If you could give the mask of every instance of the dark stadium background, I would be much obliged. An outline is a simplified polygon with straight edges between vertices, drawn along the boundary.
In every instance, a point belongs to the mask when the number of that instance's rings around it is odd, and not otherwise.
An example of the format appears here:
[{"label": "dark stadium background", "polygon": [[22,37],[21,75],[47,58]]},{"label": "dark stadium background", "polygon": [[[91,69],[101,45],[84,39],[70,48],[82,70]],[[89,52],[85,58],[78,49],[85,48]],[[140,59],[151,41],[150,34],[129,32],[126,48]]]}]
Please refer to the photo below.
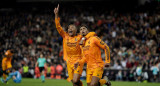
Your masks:
[{"label": "dark stadium background", "polygon": [[[0,61],[4,55],[4,52],[8,49],[14,49],[15,53],[12,63],[14,67],[14,65],[19,65],[20,68],[24,66],[26,62],[30,69],[34,69],[34,62],[38,57],[38,55],[33,55],[32,57],[29,53],[34,46],[36,54],[39,51],[45,52],[46,58],[51,57],[52,54],[54,58],[52,58],[48,65],[52,65],[57,66],[55,65],[61,64],[64,69],[62,75],[63,78],[66,78],[65,74],[66,72],[66,67],[65,62],[61,59],[63,58],[62,51],[62,39],[59,34],[58,34],[54,25],[54,15],[53,11],[54,7],[60,4],[60,11],[59,15],[61,18],[61,22],[62,26],[66,28],[69,23],[74,23],[78,25],[79,23],[86,23],[94,31],[96,31],[98,36],[102,38],[106,42],[107,42],[110,47],[111,51],[111,67],[114,67],[114,64],[118,64],[118,66],[122,66],[121,61],[129,59],[130,55],[126,52],[130,49],[138,52],[133,56],[134,60],[129,63],[129,67],[122,67],[123,75],[123,80],[130,80],[124,77],[129,76],[131,70],[135,71],[134,66],[135,68],[141,63],[143,66],[143,72],[147,72],[149,76],[148,81],[154,81],[152,77],[153,77],[152,72],[150,69],[154,64],[159,64],[159,69],[160,67],[160,8],[160,0],[4,0],[0,2]],[[104,75],[108,75],[111,80],[116,80],[116,75],[119,69],[112,69],[110,68],[105,70]],[[91,16],[95,18],[95,22],[88,22],[87,20],[83,21],[81,19],[81,14],[84,14],[84,16]],[[147,26],[139,25],[141,15],[147,14],[147,18],[142,19],[149,24],[148,28]],[[129,25],[128,20],[126,25],[125,23],[122,18],[128,18],[128,16],[131,16],[131,20],[138,26],[136,27]],[[110,19],[115,18],[119,18],[118,22],[121,22],[117,26],[120,30],[115,30],[117,29],[112,27],[116,21],[114,22]],[[118,49],[122,48],[122,47],[126,47],[126,51],[124,53],[125,55],[127,53],[127,55],[121,56],[118,55]],[[37,43],[35,39],[39,36],[40,35],[45,42]],[[37,23],[41,29],[36,32],[28,30],[27,28],[31,29],[36,28]],[[117,38],[120,31],[120,34],[125,34],[125,38]],[[145,46],[152,40],[154,41],[151,47]],[[48,37],[46,31],[52,31],[52,35]],[[117,36],[113,38],[111,32],[116,32]],[[157,74],[157,81],[160,81],[160,74]],[[76,18],[79,22],[75,22],[70,19]],[[135,40],[131,40],[133,35],[138,42],[135,42]],[[45,23],[42,25],[40,21],[45,19]],[[31,44],[27,42],[31,39],[33,41]],[[144,56],[150,54],[148,53],[152,53],[148,57],[148,59]],[[98,26],[98,21],[103,22]],[[15,41],[15,37],[18,37],[18,40]],[[41,20],[38,22],[36,20],[37,18]],[[124,31],[124,33],[121,33],[120,29]],[[152,34],[152,30],[157,33]],[[30,73],[28,77],[33,77]],[[38,44],[42,47],[37,48]],[[146,34],[145,30],[146,28],[148,32]],[[136,47],[138,43],[141,46]],[[47,46],[46,50],[42,48]],[[29,22],[32,24],[29,27]],[[145,58],[139,58],[143,56]],[[111,26],[110,29],[107,27]],[[32,18],[28,16],[29,14]],[[151,30],[151,33],[148,31]],[[136,77],[133,78],[136,80]],[[147,61],[143,60],[147,59]],[[116,51],[113,50],[117,49]],[[49,25],[49,27],[46,26]],[[119,45],[122,44],[122,46]]]}]

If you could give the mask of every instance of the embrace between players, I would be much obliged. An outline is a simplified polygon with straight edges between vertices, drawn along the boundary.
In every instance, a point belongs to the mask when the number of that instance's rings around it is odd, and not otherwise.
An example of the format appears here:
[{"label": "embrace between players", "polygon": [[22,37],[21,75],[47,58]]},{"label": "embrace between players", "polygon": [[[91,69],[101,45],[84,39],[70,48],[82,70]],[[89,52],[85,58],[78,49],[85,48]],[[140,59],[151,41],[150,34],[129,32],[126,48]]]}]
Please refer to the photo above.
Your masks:
[{"label": "embrace between players", "polygon": [[[80,35],[77,35],[77,29],[75,25],[74,24],[70,24],[68,27],[68,32],[65,32],[62,28],[60,24],[60,18],[58,17],[59,5],[54,9],[55,18],[55,22],[56,28],[59,33],[63,38],[63,47],[64,57],[63,57],[67,64],[67,67],[69,78],[72,81],[73,85],[74,86],[83,86],[83,84],[80,80],[80,77],[82,73],[83,69],[83,64],[86,63],[87,63],[87,76],[86,74],[87,80],[86,78],[87,84],[89,86],[103,86],[104,84],[108,86],[112,86],[111,85],[110,81],[105,79],[102,79],[101,80],[104,69],[104,67],[109,67],[110,63],[110,52],[109,48],[106,43],[103,42],[100,38],[96,36],[95,32],[89,32],[89,28],[86,27],[88,26],[82,25],[80,28]],[[103,49],[105,52],[105,61],[104,63],[101,57],[101,50],[99,49]]]}]

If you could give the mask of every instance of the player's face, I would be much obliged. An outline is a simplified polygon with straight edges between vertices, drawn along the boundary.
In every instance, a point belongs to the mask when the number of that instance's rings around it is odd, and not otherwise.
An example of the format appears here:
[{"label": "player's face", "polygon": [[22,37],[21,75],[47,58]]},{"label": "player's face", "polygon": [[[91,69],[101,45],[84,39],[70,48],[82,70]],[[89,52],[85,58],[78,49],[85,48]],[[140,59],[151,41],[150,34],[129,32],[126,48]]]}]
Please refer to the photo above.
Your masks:
[{"label": "player's face", "polygon": [[41,53],[40,58],[43,58],[43,54],[42,55]]},{"label": "player's face", "polygon": [[77,31],[76,26],[74,25],[69,25],[68,30],[69,37],[70,36],[75,36]]},{"label": "player's face", "polygon": [[89,31],[88,30],[85,26],[81,26],[83,27],[80,27],[80,33],[82,36],[86,36],[87,35]]}]

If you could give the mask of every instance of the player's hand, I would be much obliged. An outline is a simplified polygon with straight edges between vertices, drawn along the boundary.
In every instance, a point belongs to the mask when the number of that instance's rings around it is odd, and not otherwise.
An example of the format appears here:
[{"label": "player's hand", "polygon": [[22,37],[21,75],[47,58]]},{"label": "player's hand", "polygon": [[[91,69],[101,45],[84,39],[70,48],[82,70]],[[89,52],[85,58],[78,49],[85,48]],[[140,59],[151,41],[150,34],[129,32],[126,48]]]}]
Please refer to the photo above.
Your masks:
[{"label": "player's hand", "polygon": [[58,6],[54,9],[54,13],[56,17],[58,17],[59,5],[58,3]]},{"label": "player's hand", "polygon": [[84,41],[81,39],[79,43],[79,45],[83,45]]},{"label": "player's hand", "polygon": [[84,37],[80,40],[79,45],[83,45],[85,41],[86,38]]},{"label": "player's hand", "polygon": [[104,67],[109,67],[110,65],[110,63],[106,63],[105,62]]},{"label": "player's hand", "polygon": [[74,64],[74,69],[77,69],[78,65],[79,67],[79,62],[78,62]]}]

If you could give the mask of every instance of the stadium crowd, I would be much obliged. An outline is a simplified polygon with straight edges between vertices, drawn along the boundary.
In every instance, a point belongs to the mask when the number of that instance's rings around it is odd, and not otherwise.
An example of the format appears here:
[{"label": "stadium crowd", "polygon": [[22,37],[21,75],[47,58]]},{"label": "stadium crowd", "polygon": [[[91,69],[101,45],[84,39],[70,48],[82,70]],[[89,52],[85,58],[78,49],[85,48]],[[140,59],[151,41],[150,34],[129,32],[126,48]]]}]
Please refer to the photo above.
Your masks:
[{"label": "stadium crowd", "polygon": [[[107,43],[110,48],[111,54],[111,63],[110,70],[121,70],[116,74],[115,74],[117,81],[118,79],[123,80],[119,76],[122,70],[133,70],[128,73],[133,73],[138,66],[142,66],[142,70],[148,70],[152,71],[151,68],[156,65],[157,68],[160,69],[160,15],[156,12],[149,12],[145,11],[137,12],[124,12],[122,13],[115,10],[111,10],[102,12],[93,8],[84,9],[79,7],[74,7],[71,11],[66,8],[60,10],[61,24],[65,31],[68,24],[73,23],[78,27],[83,23],[87,24],[88,27],[97,33],[100,38]],[[51,71],[50,67],[52,66],[54,71],[58,70],[57,65],[61,65],[63,69],[62,78],[66,78],[66,65],[64,60],[63,62],[63,50],[62,43],[63,39],[58,33],[55,27],[54,22],[54,16],[53,11],[47,10],[43,12],[39,10],[32,9],[31,11],[15,11],[14,9],[6,12],[1,12],[0,19],[0,48],[0,58],[3,58],[4,52],[8,49],[14,49],[15,52],[12,61],[13,66],[19,66],[21,73],[26,73],[23,76],[27,75],[33,77],[36,72],[35,69],[35,64],[41,52],[43,52],[46,59],[48,68],[46,68],[46,73],[50,76]],[[103,60],[105,60],[105,55],[106,54],[102,53]],[[160,78],[158,74],[156,79]]]}]

